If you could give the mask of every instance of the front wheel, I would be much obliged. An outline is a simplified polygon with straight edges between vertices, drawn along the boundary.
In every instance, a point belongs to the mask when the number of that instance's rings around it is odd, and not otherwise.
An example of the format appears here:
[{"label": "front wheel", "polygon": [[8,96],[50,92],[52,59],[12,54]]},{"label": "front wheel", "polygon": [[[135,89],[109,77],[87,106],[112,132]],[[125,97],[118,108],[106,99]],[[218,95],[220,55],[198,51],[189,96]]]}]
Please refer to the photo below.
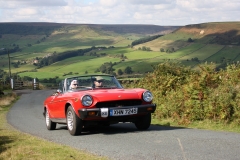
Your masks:
[{"label": "front wheel", "polygon": [[56,123],[51,121],[49,116],[49,112],[47,108],[46,110],[45,113],[45,118],[46,126],[48,130],[52,130],[56,129]]},{"label": "front wheel", "polygon": [[148,113],[147,115],[140,117],[134,122],[137,129],[142,130],[146,130],[150,127],[151,123],[151,113]]},{"label": "front wheel", "polygon": [[73,106],[69,106],[67,110],[67,116],[66,114],[67,120],[67,124],[68,130],[71,135],[79,135],[81,132],[83,127],[83,123],[81,119],[77,116],[72,107]]}]

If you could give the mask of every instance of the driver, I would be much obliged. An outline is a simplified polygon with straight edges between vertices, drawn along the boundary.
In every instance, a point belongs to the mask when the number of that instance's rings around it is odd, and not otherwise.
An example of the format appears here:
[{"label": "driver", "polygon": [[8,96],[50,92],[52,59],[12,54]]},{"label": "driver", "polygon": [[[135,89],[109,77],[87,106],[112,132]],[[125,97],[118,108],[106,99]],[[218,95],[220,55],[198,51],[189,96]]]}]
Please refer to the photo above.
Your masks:
[{"label": "driver", "polygon": [[77,80],[72,80],[72,81],[69,88],[71,90],[76,90],[78,85],[78,84]]},{"label": "driver", "polygon": [[95,88],[102,88],[103,86],[103,80],[104,80],[101,76],[97,76],[97,78],[96,76],[94,82]]}]

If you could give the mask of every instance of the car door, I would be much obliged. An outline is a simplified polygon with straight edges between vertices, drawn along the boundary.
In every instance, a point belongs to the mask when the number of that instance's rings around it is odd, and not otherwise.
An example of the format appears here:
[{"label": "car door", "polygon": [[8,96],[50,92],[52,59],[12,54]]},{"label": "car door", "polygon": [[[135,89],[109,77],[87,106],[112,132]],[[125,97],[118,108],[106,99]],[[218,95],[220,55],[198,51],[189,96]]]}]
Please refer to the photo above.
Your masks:
[{"label": "car door", "polygon": [[51,111],[51,116],[52,114],[53,118],[64,118],[65,116],[65,111],[64,107],[65,109],[64,93],[61,93],[54,95],[49,103],[49,107]]}]

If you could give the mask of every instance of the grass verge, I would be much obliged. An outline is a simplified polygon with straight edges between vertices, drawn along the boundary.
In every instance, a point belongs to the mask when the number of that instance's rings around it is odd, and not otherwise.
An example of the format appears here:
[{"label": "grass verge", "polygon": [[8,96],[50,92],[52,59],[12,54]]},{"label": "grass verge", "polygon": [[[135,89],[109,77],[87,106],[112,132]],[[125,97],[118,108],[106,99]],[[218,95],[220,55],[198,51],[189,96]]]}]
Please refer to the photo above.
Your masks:
[{"label": "grass verge", "polygon": [[[6,119],[6,115],[9,110],[11,106],[17,98],[15,95],[0,97],[0,160],[11,159],[29,159],[40,160],[44,159],[53,160],[78,159],[91,160],[106,160],[107,158],[94,155],[84,151],[80,151],[75,149],[68,146],[53,143],[21,132],[15,129],[7,123]],[[6,103],[8,105],[2,105]]]},{"label": "grass verge", "polygon": [[171,119],[166,119],[160,120],[156,119],[152,119],[152,124],[155,125],[169,126],[176,127],[194,128],[195,129],[202,129],[216,131],[220,131],[231,132],[240,133],[240,130],[239,125],[237,125],[233,123],[229,124],[225,124],[211,121],[210,120],[196,121],[191,123],[187,125],[180,125],[176,122],[175,122]]}]

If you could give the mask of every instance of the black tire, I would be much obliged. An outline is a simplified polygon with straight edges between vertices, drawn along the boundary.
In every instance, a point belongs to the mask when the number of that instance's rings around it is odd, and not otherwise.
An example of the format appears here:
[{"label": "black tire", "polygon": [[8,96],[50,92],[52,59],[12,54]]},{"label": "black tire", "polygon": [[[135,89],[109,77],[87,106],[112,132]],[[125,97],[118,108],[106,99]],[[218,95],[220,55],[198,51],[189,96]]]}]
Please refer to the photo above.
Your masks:
[{"label": "black tire", "polygon": [[72,107],[73,106],[69,106],[67,110],[66,116],[67,120],[67,124],[68,130],[70,134],[75,136],[76,135],[82,134],[81,133],[83,127],[83,123],[81,119],[77,116]]},{"label": "black tire", "polygon": [[150,127],[151,123],[151,113],[148,113],[147,115],[140,117],[135,121],[135,125],[137,129],[142,130],[146,130]]},{"label": "black tire", "polygon": [[48,109],[46,109],[45,114],[45,118],[46,126],[48,130],[55,130],[56,128],[56,123],[51,121],[49,115]]}]

